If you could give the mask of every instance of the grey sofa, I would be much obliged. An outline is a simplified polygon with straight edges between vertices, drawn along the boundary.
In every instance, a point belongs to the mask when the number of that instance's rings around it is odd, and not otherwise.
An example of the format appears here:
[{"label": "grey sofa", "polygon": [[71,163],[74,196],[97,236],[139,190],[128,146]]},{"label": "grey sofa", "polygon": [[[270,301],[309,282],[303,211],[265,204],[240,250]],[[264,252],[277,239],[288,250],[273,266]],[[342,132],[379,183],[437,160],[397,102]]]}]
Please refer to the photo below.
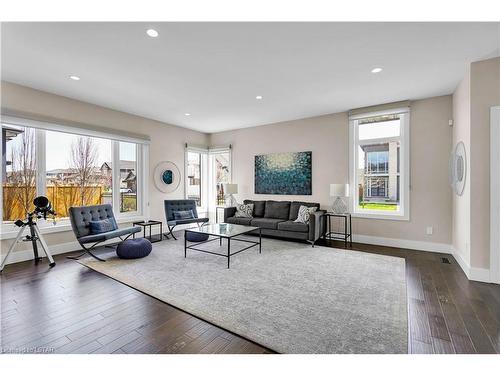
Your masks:
[{"label": "grey sofa", "polygon": [[[244,204],[254,203],[253,218],[243,218],[235,217],[236,207],[229,207],[224,209],[224,222],[228,223],[260,227],[263,235],[273,236],[292,239],[304,240],[310,243],[314,246],[315,242],[325,234],[325,223],[324,216],[325,210],[320,210],[320,205],[317,203],[293,201],[274,201],[270,200],[264,201],[245,200]],[[299,209],[301,205],[318,208],[318,210],[312,213],[310,219],[309,224],[297,223],[293,222],[297,218]]]}]

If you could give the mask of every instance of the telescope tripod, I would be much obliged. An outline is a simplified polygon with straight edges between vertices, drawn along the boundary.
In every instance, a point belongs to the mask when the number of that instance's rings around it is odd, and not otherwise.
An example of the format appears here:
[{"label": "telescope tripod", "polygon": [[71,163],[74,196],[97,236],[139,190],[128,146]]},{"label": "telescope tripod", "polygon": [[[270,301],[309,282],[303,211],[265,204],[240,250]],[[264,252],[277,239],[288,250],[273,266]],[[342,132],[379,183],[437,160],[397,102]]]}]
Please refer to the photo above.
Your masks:
[{"label": "telescope tripod", "polygon": [[[40,231],[36,223],[33,219],[32,215],[29,215],[27,221],[25,222],[18,220],[15,224],[20,227],[19,231],[15,240],[11,245],[7,253],[0,266],[0,272],[2,272],[6,262],[10,254],[15,248],[19,242],[32,242],[35,264],[37,264],[43,259],[39,256],[38,251],[37,241],[39,241],[41,246],[47,257],[49,261],[49,267],[51,268],[55,266],[56,264]],[[24,231],[28,226],[30,230],[30,234],[23,237]]]}]

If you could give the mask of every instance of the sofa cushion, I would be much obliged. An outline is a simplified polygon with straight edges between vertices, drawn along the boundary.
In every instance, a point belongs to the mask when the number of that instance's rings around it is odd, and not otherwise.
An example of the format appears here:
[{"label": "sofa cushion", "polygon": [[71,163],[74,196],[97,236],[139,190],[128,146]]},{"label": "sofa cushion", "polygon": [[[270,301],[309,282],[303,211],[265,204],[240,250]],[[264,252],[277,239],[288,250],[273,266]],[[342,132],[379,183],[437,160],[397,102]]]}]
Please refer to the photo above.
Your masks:
[{"label": "sofa cushion", "polygon": [[255,218],[251,220],[251,226],[255,226],[260,228],[273,229],[278,229],[278,224],[284,221],[280,219],[268,218]]},{"label": "sofa cushion", "polygon": [[290,221],[280,222],[278,225],[278,230],[286,231],[299,232],[303,232],[307,233],[309,230],[309,226],[308,224],[300,223],[289,220]]},{"label": "sofa cushion", "polygon": [[264,217],[265,213],[266,201],[260,201],[248,200],[244,200],[244,204],[254,204],[253,216],[256,217]]},{"label": "sofa cushion", "polygon": [[318,211],[320,207],[320,203],[303,202],[297,201],[293,201],[290,206],[289,217],[288,219],[293,221],[297,219],[300,206],[313,207],[317,207]]},{"label": "sofa cushion", "polygon": [[246,225],[250,227],[252,218],[231,217],[230,217],[226,219],[227,224],[228,223],[233,224]]},{"label": "sofa cushion", "polygon": [[289,219],[290,203],[289,201],[267,201],[265,208],[265,213],[264,217],[267,218],[280,219],[285,221]]},{"label": "sofa cushion", "polygon": [[253,203],[250,203],[246,204],[237,204],[236,207],[236,212],[234,216],[240,218],[253,218],[253,211],[254,207]]},{"label": "sofa cushion", "polygon": [[312,206],[314,207],[301,206],[299,209],[298,216],[296,220],[293,221],[295,222],[307,224],[309,223],[309,221],[311,213],[316,211],[317,207]]}]

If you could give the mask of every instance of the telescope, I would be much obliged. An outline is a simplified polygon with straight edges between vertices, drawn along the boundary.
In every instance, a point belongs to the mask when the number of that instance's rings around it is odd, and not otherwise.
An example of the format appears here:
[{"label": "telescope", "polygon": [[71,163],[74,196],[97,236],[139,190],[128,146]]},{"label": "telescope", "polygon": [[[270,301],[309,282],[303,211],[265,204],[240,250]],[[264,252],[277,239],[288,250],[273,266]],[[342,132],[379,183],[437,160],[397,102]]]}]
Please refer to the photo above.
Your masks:
[{"label": "telescope", "polygon": [[[55,266],[55,262],[41,233],[34,218],[47,220],[47,215],[57,216],[49,200],[46,196],[38,196],[32,201],[35,208],[32,212],[28,212],[25,221],[19,219],[13,223],[20,228],[17,236],[14,242],[13,242],[0,266],[0,271],[1,273],[10,254],[20,242],[31,242],[34,254],[34,259],[36,265],[43,259],[39,256],[38,249],[38,242],[39,242],[46,255],[49,260],[49,267],[51,268]],[[23,236],[23,234],[26,228],[29,228],[30,234]]]}]

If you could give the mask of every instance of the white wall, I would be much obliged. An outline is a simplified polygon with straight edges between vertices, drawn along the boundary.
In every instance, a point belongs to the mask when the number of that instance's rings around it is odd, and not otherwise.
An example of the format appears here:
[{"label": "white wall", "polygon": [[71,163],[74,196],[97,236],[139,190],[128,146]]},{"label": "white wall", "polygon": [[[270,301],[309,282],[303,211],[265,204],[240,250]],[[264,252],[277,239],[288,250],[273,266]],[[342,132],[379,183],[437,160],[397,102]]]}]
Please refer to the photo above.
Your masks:
[{"label": "white wall", "polygon": [[[323,207],[330,208],[329,183],[348,183],[348,113],[341,113],[212,134],[210,141],[212,145],[233,144],[233,182],[239,184],[238,200],[249,199],[289,199],[319,202]],[[451,95],[412,101],[410,122],[411,134],[411,178],[412,184],[410,221],[379,220],[369,219],[353,219],[353,230],[356,235],[393,239],[399,239],[429,243],[428,250],[436,250],[451,249],[452,235],[452,199],[448,179],[448,162],[452,136],[452,131],[447,122],[452,118],[452,108]],[[313,179],[311,196],[292,196],[258,195],[254,194],[254,155],[261,154],[292,151],[312,151],[312,171]],[[426,226],[434,226],[433,236],[426,235]],[[409,246],[409,242],[400,242],[401,246]]]},{"label": "white wall", "polygon": [[470,71],[468,70],[465,76],[456,89],[453,95],[453,142],[452,147],[455,147],[457,143],[461,141],[465,144],[467,164],[466,167],[466,184],[462,195],[458,196],[453,193],[453,247],[461,261],[467,265],[470,265],[470,234],[471,236],[470,227],[470,187],[471,183],[470,162]]},{"label": "white wall", "polygon": [[[184,157],[185,143],[207,145],[210,137],[206,134],[117,111],[18,85],[1,81],[1,100],[2,112],[13,112],[25,114],[31,118],[44,120],[48,118],[65,122],[75,122],[87,124],[94,126],[147,135],[151,137],[150,154],[149,196],[150,200],[150,218],[164,221],[163,199],[184,198]],[[155,187],[153,181],[153,169],[161,161],[173,161],[178,166],[182,176],[180,186],[174,193],[166,194],[159,192]],[[68,251],[67,247],[61,245],[75,240],[72,232],[67,231],[51,234],[44,236],[50,247],[60,246],[60,251]],[[12,240],[1,240],[0,244],[2,253],[6,251],[6,247],[10,244]],[[15,255],[12,259],[20,260]]]},{"label": "white wall", "polygon": [[470,112],[471,134],[471,212],[470,220],[471,226],[471,267],[489,269],[490,245],[490,107],[500,105],[500,57],[472,63],[470,69]]}]

